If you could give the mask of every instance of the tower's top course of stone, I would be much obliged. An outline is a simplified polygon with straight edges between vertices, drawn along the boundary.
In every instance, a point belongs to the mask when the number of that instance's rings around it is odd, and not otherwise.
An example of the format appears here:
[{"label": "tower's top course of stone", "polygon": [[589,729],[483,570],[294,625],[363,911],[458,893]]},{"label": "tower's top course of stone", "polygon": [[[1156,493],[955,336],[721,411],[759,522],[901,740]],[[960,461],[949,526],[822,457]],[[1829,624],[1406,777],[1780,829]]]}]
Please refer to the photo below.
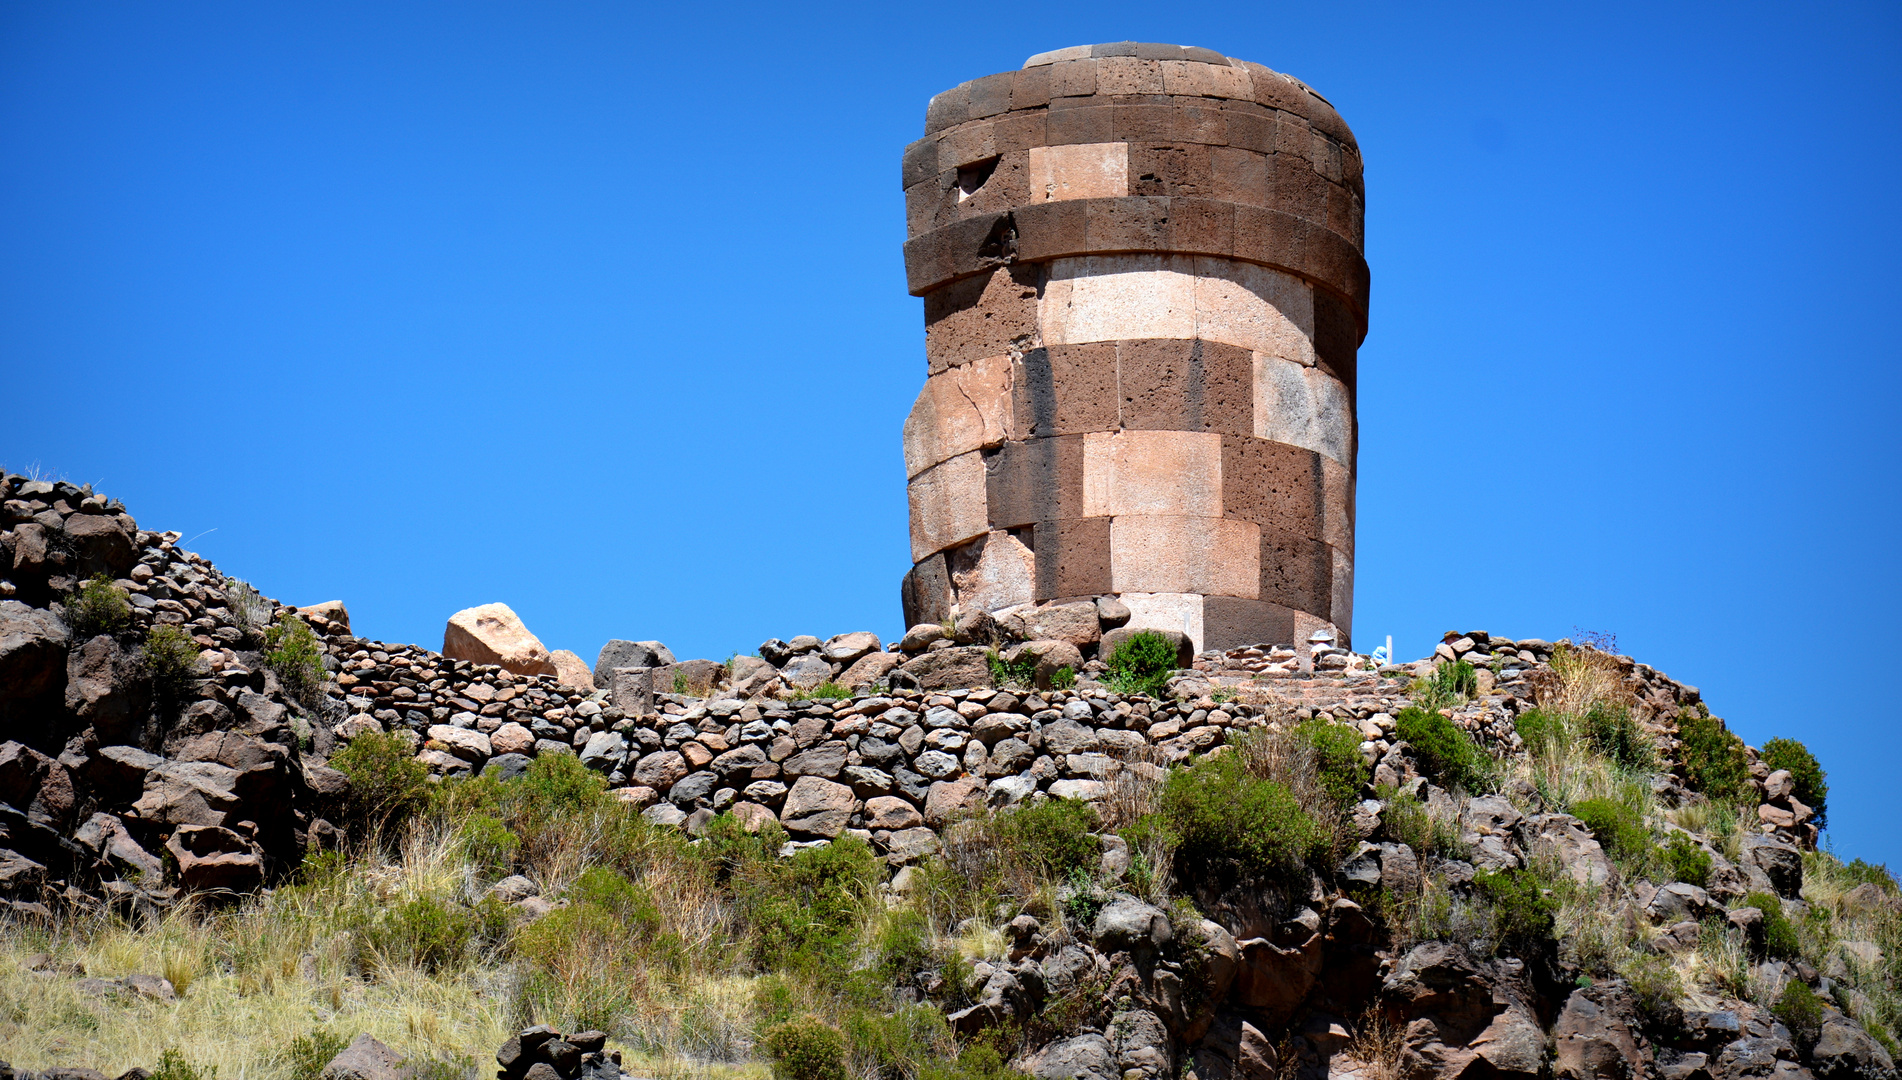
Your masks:
[{"label": "tower's top course of stone", "polygon": [[1301,278],[1346,302],[1364,334],[1370,277],[1362,253],[1364,191],[1360,150],[1350,129],[1327,100],[1293,76],[1201,47],[1125,42],[1071,47],[1032,56],[1021,69],[975,78],[933,97],[927,109],[924,137],[907,148],[902,169],[908,209],[907,286],[915,296],[1011,262],[1044,262],[1065,257],[1156,252],[1210,256],[1269,267]]}]

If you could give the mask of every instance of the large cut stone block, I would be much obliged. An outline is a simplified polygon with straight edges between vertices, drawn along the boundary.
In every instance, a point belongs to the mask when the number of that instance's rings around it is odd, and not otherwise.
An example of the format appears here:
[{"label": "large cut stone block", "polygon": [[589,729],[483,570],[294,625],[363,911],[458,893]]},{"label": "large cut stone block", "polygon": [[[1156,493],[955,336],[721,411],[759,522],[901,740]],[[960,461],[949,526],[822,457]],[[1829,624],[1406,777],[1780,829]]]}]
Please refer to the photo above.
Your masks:
[{"label": "large cut stone block", "polygon": [[1223,514],[1229,517],[1254,522],[1268,532],[1323,541],[1326,491],[1325,456],[1293,445],[1252,438],[1222,437]]},{"label": "large cut stone block", "polygon": [[1016,362],[1012,389],[1013,397],[1011,438],[1016,440],[1114,430],[1119,426],[1118,345],[1112,341],[1071,345],[1055,345],[1031,351]]},{"label": "large cut stone block", "polygon": [[1227,650],[1258,644],[1293,645],[1299,640],[1296,635],[1296,612],[1277,603],[1228,597],[1208,597],[1203,606],[1203,625],[1206,638],[1201,643],[1201,648]]},{"label": "large cut stone block", "polygon": [[1210,432],[1156,431],[1125,431],[1114,433],[1094,433],[1083,436],[1083,516],[1166,515],[1219,518],[1223,513],[1222,435]]},{"label": "large cut stone block", "polygon": [[1028,154],[1029,188],[1032,203],[1083,198],[1118,197],[1130,194],[1130,149],[1127,143],[1111,142],[1029,148]]},{"label": "large cut stone block", "polygon": [[1258,598],[1327,618],[1331,617],[1335,570],[1334,552],[1327,545],[1309,538],[1263,529],[1260,540],[1260,574]]},{"label": "large cut stone block", "polygon": [[926,349],[930,372],[992,356],[1024,352],[1039,346],[1038,299],[1042,268],[1034,263],[1004,267],[934,290],[925,297]]},{"label": "large cut stone block", "polygon": [[1036,564],[1035,598],[1039,600],[1100,595],[1112,591],[1110,552],[1110,517],[1089,517],[1037,522],[1033,531],[1033,545]]},{"label": "large cut stone block", "polygon": [[1085,480],[1086,440],[1097,436],[1072,435],[1009,442],[985,461],[985,487],[989,525],[998,528],[1016,528],[1041,521],[1085,516]]},{"label": "large cut stone block", "polygon": [[1207,340],[1153,339],[1119,342],[1117,374],[1121,405],[1121,426],[1131,429],[1188,431],[1246,435],[1257,434],[1255,352]]},{"label": "large cut stone block", "polygon": [[[1201,651],[1205,637],[1205,601],[1202,595],[1191,593],[1122,593],[1118,598],[1131,612],[1130,621],[1113,633],[1125,637],[1131,632],[1147,629],[1178,632],[1185,635],[1191,643],[1191,653]],[[1106,652],[1113,648],[1114,642],[1107,639],[1103,647]]]},{"label": "large cut stone block", "polygon": [[942,623],[950,617],[951,594],[949,578],[944,557],[941,553],[935,553],[914,566],[901,583],[901,603],[907,627],[925,623]]},{"label": "large cut stone block", "polygon": [[1127,515],[1112,519],[1110,542],[1113,592],[1176,592],[1256,598],[1259,590],[1260,566],[1260,529],[1253,523],[1234,519],[1179,516]]},{"label": "large cut stone block", "polygon": [[994,530],[976,541],[945,553],[958,611],[966,614],[1028,603],[1033,599],[1036,564],[1032,551],[1008,532]]},{"label": "large cut stone block", "polygon": [[1008,356],[997,356],[946,369],[929,377],[903,426],[903,441],[908,478],[960,454],[1001,446],[1010,428],[1012,361]]},{"label": "large cut stone block", "polygon": [[1354,461],[1354,413],[1352,396],[1345,385],[1325,371],[1256,352],[1251,356],[1253,371],[1252,426],[1248,434],[1323,454],[1336,462],[1351,466]]},{"label": "large cut stone block", "polygon": [[972,452],[950,459],[912,479],[907,489],[910,504],[912,555],[914,562],[983,534],[988,528],[986,501],[986,472],[981,452]]}]

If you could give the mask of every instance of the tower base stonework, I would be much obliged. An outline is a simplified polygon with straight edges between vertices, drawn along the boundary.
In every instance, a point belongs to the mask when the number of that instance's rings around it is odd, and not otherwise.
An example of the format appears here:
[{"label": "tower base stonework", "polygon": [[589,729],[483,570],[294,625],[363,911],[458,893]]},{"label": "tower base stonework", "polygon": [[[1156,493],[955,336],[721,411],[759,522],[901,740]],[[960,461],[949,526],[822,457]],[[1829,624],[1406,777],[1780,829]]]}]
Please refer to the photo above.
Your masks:
[{"label": "tower base stonework", "polygon": [[927,381],[904,427],[913,565],[902,586],[907,624],[1056,600],[1116,594],[1132,612],[1132,625],[1185,631],[1199,649],[1298,641],[1326,627],[1345,645],[1352,625],[1356,352],[1365,332],[1369,273],[1362,255],[1362,167],[1353,137],[1330,105],[1296,79],[1203,49],[1126,43],[1068,49],[1033,57],[1022,70],[976,79],[932,99],[925,137],[905,151],[909,288],[925,300]]}]

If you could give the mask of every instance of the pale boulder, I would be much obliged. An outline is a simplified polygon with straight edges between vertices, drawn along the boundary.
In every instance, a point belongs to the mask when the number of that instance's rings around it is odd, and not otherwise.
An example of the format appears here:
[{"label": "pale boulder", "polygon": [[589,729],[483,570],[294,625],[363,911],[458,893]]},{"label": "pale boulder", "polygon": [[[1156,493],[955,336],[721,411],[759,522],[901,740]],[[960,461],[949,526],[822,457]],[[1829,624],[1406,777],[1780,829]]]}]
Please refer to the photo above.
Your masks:
[{"label": "pale boulder", "polygon": [[351,631],[348,611],[342,601],[335,600],[296,609],[297,613],[309,623],[321,618],[327,624],[330,633],[348,635]]},{"label": "pale boulder", "polygon": [[568,650],[554,650],[549,657],[558,681],[561,685],[591,693],[595,689],[592,668],[577,654]]},{"label": "pale boulder", "polygon": [[787,794],[785,805],[780,815],[780,821],[790,832],[831,838],[839,835],[845,828],[851,815],[857,807],[857,800],[850,787],[809,775],[800,777]]},{"label": "pale boulder", "polygon": [[517,675],[555,675],[557,671],[546,648],[506,604],[494,603],[463,610],[452,616],[446,626],[442,655],[446,658],[500,666]]}]

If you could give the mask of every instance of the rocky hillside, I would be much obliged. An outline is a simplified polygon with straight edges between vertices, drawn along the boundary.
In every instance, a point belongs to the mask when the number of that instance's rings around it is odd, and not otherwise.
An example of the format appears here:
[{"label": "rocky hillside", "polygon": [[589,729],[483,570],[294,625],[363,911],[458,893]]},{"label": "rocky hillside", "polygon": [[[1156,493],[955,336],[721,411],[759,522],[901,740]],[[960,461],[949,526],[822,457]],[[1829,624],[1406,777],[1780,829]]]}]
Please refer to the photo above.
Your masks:
[{"label": "rocky hillside", "polygon": [[315,1076],[333,1056],[445,1076],[475,1076],[499,1045],[503,1075],[687,1074],[965,1078],[1314,1077],[1891,1077],[1901,1002],[1902,899],[1887,871],[1816,850],[1828,810],[1825,774],[1798,742],[1743,746],[1692,688],[1606,648],[1464,633],[1412,665],[1380,664],[1321,639],[1189,656],[1181,636],[1136,632],[1114,596],[913,628],[890,647],[864,632],[763,642],[757,657],[679,661],[659,641],[610,641],[593,665],[546,649],[500,604],[453,616],[442,652],[354,638],[341,603],[294,611],[259,595],[87,489],[7,475],[0,482],[0,893],[11,910],[0,936],[0,1047],[23,1069],[173,1064],[246,1075]]}]

